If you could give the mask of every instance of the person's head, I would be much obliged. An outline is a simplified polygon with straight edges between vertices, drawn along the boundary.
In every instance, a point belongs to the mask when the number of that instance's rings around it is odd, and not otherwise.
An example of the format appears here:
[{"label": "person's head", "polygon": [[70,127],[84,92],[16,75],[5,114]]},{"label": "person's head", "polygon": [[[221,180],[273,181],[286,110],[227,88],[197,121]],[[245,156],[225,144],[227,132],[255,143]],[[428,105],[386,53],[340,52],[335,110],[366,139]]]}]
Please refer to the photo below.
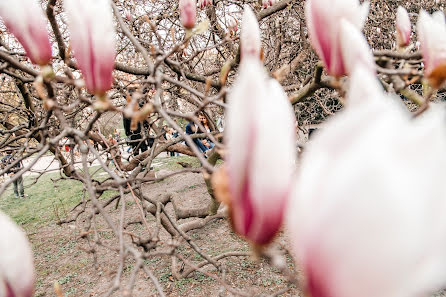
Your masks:
[{"label": "person's head", "polygon": [[201,112],[198,116],[198,120],[203,124],[207,124],[207,120],[204,114],[202,113]]}]

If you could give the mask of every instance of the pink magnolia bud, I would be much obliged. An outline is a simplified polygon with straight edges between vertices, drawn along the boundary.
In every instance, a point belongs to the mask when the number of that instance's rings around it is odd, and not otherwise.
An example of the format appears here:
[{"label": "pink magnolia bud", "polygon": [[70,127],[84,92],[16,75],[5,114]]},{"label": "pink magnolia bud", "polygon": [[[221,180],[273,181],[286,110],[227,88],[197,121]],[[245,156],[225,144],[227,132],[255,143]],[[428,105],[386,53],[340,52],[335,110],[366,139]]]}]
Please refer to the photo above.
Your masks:
[{"label": "pink magnolia bud", "polygon": [[365,38],[361,32],[353,25],[349,22],[344,19],[340,21],[340,36],[342,57],[344,65],[345,70],[347,74],[351,75],[356,67],[361,66],[366,68],[373,73],[377,72],[376,71],[376,66],[375,62],[374,57],[368,44]]},{"label": "pink magnolia bud", "polygon": [[274,0],[262,0],[263,9],[264,8],[269,8],[267,7],[272,6],[274,5],[276,1]]},{"label": "pink magnolia bud", "polygon": [[227,20],[227,27],[231,34],[235,34],[237,32],[238,28],[238,22],[236,18],[231,16]]},{"label": "pink magnolia bud", "polygon": [[133,18],[130,11],[127,9],[125,9],[124,14],[125,12],[125,16],[128,21],[132,21],[133,19]]},{"label": "pink magnolia bud", "polygon": [[115,54],[115,33],[111,8],[110,4],[110,0],[97,0],[93,1],[77,0],[64,0],[64,7],[67,14],[68,26],[70,33],[71,43],[78,66],[84,77],[86,87],[92,93],[99,96],[104,95],[106,91],[110,89],[113,82],[113,74]]},{"label": "pink magnolia bud", "polygon": [[34,271],[32,250],[28,241],[23,231],[18,228],[16,224],[11,221],[6,215],[0,212],[0,296],[33,297],[33,289],[35,276]]},{"label": "pink magnolia bud", "polygon": [[191,29],[194,27],[196,20],[196,0],[179,0],[180,19],[183,26],[187,29]]},{"label": "pink magnolia bud", "polygon": [[12,1],[0,1],[0,16],[8,29],[18,40],[22,45],[31,61],[34,63],[42,66],[48,64],[52,58],[51,45],[49,40],[46,21],[41,8],[35,0],[16,0]]},{"label": "pink magnolia bud", "polygon": [[241,57],[243,58],[248,56],[260,58],[261,46],[260,31],[258,22],[256,17],[254,13],[251,8],[247,5],[245,5],[243,17],[242,22],[242,26],[240,39],[241,45]]},{"label": "pink magnolia bud", "polygon": [[335,0],[331,1],[323,0],[307,0],[305,4],[305,12],[307,23],[308,31],[311,43],[317,54],[324,64],[328,73],[335,76],[343,76],[346,72],[345,67],[341,52],[340,29],[341,19],[349,22],[359,30],[363,29],[362,28],[368,13],[368,2],[364,2],[361,6],[358,0]]},{"label": "pink magnolia bud", "polygon": [[435,12],[431,17],[426,11],[421,10],[417,24],[417,31],[423,56],[425,71],[425,75],[428,79],[431,85],[435,88],[440,88],[440,87],[446,79],[446,26],[444,14],[439,11]]},{"label": "pink magnolia bud", "polygon": [[296,154],[295,143],[294,115],[290,104],[285,93],[277,81],[269,79],[258,57],[247,56],[243,59],[240,66],[240,73],[228,97],[229,105],[225,138],[227,142],[227,158],[226,169],[229,177],[230,209],[233,227],[235,231],[257,245],[263,245],[269,243],[281,227],[284,212],[290,192]]},{"label": "pink magnolia bud", "polygon": [[198,3],[198,7],[199,5],[200,9],[204,9],[207,5],[212,5],[213,3],[213,1],[211,0],[199,0]]},{"label": "pink magnolia bud", "polygon": [[400,6],[399,6],[397,10],[396,21],[396,25],[397,43],[399,47],[404,47],[408,45],[410,41],[411,29],[411,25],[409,16],[406,9]]},{"label": "pink magnolia bud", "polygon": [[349,94],[358,104],[350,105],[327,121],[307,147],[300,166],[293,200],[290,204],[288,226],[292,247],[306,276],[306,289],[311,297],[427,297],[443,286],[446,278],[446,220],[444,214],[446,207],[446,189],[444,185],[444,169],[446,165],[446,146],[445,111],[434,107],[421,117],[414,119],[399,99],[385,95],[379,83],[367,69],[356,69],[353,75]]}]

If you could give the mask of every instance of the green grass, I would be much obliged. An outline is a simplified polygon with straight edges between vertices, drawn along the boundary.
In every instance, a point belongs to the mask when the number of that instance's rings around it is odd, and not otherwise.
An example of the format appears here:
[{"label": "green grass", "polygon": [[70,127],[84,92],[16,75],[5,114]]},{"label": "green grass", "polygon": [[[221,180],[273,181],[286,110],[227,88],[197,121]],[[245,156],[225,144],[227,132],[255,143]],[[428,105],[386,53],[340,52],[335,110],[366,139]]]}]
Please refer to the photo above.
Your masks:
[{"label": "green grass", "polygon": [[[201,166],[199,161],[196,157],[186,156],[179,156],[177,157],[168,157],[156,159],[154,161],[155,165],[154,167],[155,171],[162,169],[173,170],[178,170],[183,168],[181,165],[176,162],[182,162],[190,164],[193,168],[197,168]],[[160,164],[162,165],[157,165]]]},{"label": "green grass", "polygon": [[[59,172],[45,173],[35,182],[35,176],[28,176],[24,178],[25,194],[29,196],[24,199],[16,199],[13,192],[13,185],[11,184],[5,192],[0,197],[0,209],[10,216],[14,221],[20,225],[28,227],[33,230],[37,227],[50,222],[56,222],[58,218],[64,218],[70,214],[70,210],[82,200],[84,194],[82,182],[71,180],[58,180],[60,176]],[[97,175],[102,171],[97,171],[97,167],[91,167],[90,173],[96,172],[95,177],[101,178]],[[102,197],[110,197],[114,191],[106,191]]]},{"label": "green grass", "polygon": [[[36,230],[35,228],[49,223],[53,223],[70,215],[70,210],[82,200],[85,193],[84,192],[82,183],[78,181],[60,179],[60,172],[44,173],[36,182],[36,176],[28,176],[24,178],[25,194],[29,196],[25,199],[16,199],[13,193],[13,185],[10,185],[6,191],[0,196],[0,209],[10,216],[17,223],[23,226],[27,229]],[[197,158],[188,156],[172,157],[160,158],[155,160],[156,165],[154,169],[178,170],[184,168],[176,162],[185,162],[196,168],[200,167],[200,163]],[[100,175],[103,171],[98,165],[89,169],[90,175],[91,173],[95,179],[102,180],[108,175]],[[116,191],[107,191],[100,198],[105,199],[117,193]]]}]

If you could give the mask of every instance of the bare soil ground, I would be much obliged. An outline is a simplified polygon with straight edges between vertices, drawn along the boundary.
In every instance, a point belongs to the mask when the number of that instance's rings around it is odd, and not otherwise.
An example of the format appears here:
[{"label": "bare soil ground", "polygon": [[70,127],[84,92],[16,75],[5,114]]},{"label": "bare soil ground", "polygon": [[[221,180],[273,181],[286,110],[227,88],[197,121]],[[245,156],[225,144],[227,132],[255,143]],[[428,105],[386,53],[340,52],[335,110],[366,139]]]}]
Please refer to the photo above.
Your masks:
[{"label": "bare soil ground", "polygon": [[[98,248],[98,254],[87,253],[91,246],[87,240],[79,238],[81,228],[84,223],[82,218],[76,223],[59,226],[53,221],[36,230],[27,230],[34,249],[37,280],[35,296],[54,296],[54,282],[58,282],[61,286],[65,296],[102,296],[107,292],[113,283],[119,262],[117,253],[104,248]],[[286,280],[276,271],[264,263],[247,256],[227,257],[220,261],[226,269],[225,280],[231,287],[238,288],[253,295],[262,294],[269,295],[287,286]],[[155,273],[167,296],[231,296],[219,282],[200,272],[194,272],[186,278],[175,280],[171,272],[171,257],[152,257],[144,263]],[[188,233],[203,251],[213,256],[232,251],[249,251],[249,245],[231,231],[225,218],[210,222],[203,228]],[[171,192],[178,193],[185,204],[191,207],[198,207],[207,202],[209,198],[201,173],[186,173],[151,185],[144,186],[143,191],[152,198]],[[132,296],[158,296],[154,286],[143,271],[139,271]],[[95,220],[101,241],[104,245],[117,246],[117,240],[100,216],[96,216]],[[126,261],[122,279],[123,287],[111,296],[121,296],[124,292],[133,270],[134,261]],[[129,194],[126,201],[126,220],[131,221],[139,217],[138,207]],[[204,260],[187,245],[184,241],[180,246],[181,254],[194,263],[198,263]],[[129,225],[127,230],[136,234],[144,235],[144,231],[140,224]],[[109,212],[114,221],[118,220],[120,206],[116,210],[113,206]],[[297,290],[291,288],[284,296],[297,296]],[[203,269],[214,274],[216,269],[209,265]],[[147,216],[148,222],[155,227],[155,218]],[[160,237],[167,244],[168,237],[166,232]],[[293,269],[293,262],[288,258],[290,268]],[[277,241],[284,241],[279,237]]]}]

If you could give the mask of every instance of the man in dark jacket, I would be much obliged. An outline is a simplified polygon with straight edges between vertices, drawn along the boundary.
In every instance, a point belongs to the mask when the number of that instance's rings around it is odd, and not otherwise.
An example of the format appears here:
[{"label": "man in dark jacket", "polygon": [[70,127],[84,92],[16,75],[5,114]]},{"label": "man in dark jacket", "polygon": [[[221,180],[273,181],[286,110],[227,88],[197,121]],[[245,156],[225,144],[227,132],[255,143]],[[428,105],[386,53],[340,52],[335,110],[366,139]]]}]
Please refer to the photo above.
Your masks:
[{"label": "man in dark jacket", "polygon": [[129,144],[133,150],[133,155],[137,156],[140,152],[142,153],[146,151],[153,145],[154,141],[153,137],[149,137],[145,140],[143,129],[148,131],[150,125],[145,120],[142,126],[140,122],[138,122],[136,130],[131,130],[131,119],[124,117],[123,119],[123,123],[126,136],[130,139]]}]

